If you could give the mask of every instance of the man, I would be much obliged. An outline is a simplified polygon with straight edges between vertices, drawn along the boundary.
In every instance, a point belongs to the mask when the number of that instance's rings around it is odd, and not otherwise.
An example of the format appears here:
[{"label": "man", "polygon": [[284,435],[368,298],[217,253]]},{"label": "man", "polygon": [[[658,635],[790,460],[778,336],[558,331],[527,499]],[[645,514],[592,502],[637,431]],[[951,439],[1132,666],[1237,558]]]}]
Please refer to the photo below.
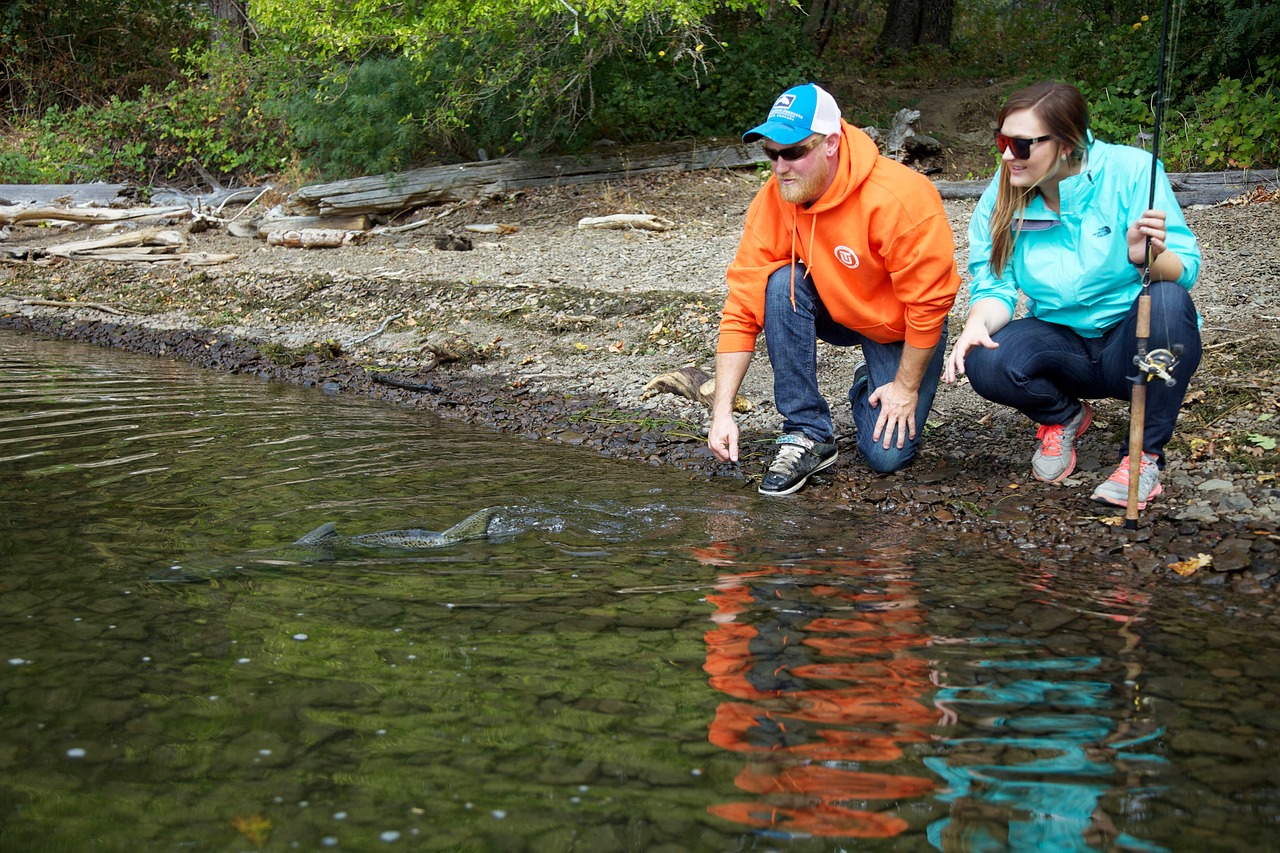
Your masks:
[{"label": "man", "polygon": [[720,461],[738,461],[738,434],[731,407],[751,362],[757,336],[763,331],[774,376],[774,401],[785,422],[777,453],[758,490],[764,495],[788,495],[801,489],[811,475],[834,464],[837,453],[830,410],[817,385],[817,340],[840,346],[861,345],[863,362],[855,369],[849,395],[859,450],[876,472],[893,472],[907,464],[916,453],[943,367],[947,316],[959,286],[954,241],[939,195],[927,178],[881,155],[869,137],[843,120],[832,95],[812,83],[787,90],[775,102],[766,121],[743,135],[746,144],[762,139],[774,173],[750,205],[739,249],[726,274],[729,291],[721,318],[709,447]]}]

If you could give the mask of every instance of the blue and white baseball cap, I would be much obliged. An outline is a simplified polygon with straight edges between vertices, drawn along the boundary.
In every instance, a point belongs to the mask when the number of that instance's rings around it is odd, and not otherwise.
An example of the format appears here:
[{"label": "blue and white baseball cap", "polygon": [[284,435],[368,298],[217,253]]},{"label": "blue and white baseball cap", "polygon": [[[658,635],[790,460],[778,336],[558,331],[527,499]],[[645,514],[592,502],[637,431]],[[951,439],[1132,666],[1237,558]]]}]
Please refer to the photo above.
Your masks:
[{"label": "blue and white baseball cap", "polygon": [[744,143],[752,143],[764,137],[780,144],[791,145],[800,142],[816,132],[826,135],[841,132],[841,113],[832,95],[817,85],[811,83],[787,89],[774,103],[765,122],[746,132],[742,138]]}]

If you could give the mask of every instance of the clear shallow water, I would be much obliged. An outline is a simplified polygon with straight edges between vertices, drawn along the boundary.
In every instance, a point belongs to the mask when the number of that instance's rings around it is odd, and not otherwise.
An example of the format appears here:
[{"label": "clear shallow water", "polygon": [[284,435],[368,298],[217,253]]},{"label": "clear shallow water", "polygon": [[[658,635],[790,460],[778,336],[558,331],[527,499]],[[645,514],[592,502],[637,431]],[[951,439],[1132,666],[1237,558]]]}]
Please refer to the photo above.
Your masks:
[{"label": "clear shallow water", "polygon": [[[1269,617],[1212,615],[1175,590],[1081,564],[1067,578],[987,555],[971,544],[800,499],[769,502],[734,484],[469,430],[407,411],[107,352],[0,334],[0,850],[839,850],[1274,850],[1280,806],[1277,628]],[[412,527],[441,530],[483,506],[499,507],[494,537],[433,550],[346,549],[320,556],[289,544],[327,520],[348,534]]]}]

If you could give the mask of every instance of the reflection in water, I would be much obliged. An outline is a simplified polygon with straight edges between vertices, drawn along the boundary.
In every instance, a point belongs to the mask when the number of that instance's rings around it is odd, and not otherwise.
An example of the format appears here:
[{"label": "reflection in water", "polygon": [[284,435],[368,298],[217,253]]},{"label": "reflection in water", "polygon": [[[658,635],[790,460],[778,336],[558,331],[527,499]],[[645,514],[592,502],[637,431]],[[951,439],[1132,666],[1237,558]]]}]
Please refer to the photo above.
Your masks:
[{"label": "reflection in water", "polygon": [[[1099,800],[1118,786],[1137,800],[1151,792],[1142,782],[1165,763],[1162,757],[1135,751],[1151,744],[1162,732],[1136,719],[1112,720],[1124,712],[1111,683],[1092,679],[1103,662],[1095,657],[1033,659],[983,659],[974,661],[969,682],[939,689],[936,700],[976,733],[945,740],[945,754],[926,758],[924,763],[946,781],[948,789],[939,798],[952,804],[951,816],[929,826],[929,838],[938,849],[974,851],[1003,850],[1076,851],[1105,849],[1164,850],[1117,831],[1112,820],[1100,809]],[[978,641],[971,647],[994,655],[1036,651],[1028,645]]]},{"label": "reflection in water", "polygon": [[[713,687],[732,698],[720,702],[710,726],[709,741],[745,757],[735,785],[752,797],[711,805],[710,813],[773,837],[893,838],[928,814],[925,836],[933,847],[947,851],[1165,850],[1119,829],[1102,804],[1117,802],[1126,819],[1141,820],[1168,764],[1154,749],[1162,732],[1138,686],[1136,615],[1098,612],[1119,644],[1114,656],[1054,654],[1043,637],[940,635],[936,616],[916,579],[918,570],[890,556],[856,558],[810,553],[760,568],[760,555],[721,541],[694,553],[705,564],[738,570],[721,574],[706,601],[714,606],[704,668]],[[1110,590],[1098,601],[1132,611],[1141,597]],[[1062,611],[1041,601],[1031,617],[1061,621]],[[1032,576],[1030,585],[1035,595],[1056,595]]]},{"label": "reflection in water", "polygon": [[[708,632],[706,670],[712,686],[736,700],[720,702],[709,731],[712,744],[743,754],[747,764],[734,781],[755,798],[711,806],[712,814],[782,836],[892,837],[905,831],[908,822],[886,810],[900,801],[925,796],[936,788],[934,780],[902,770],[903,745],[925,742],[940,713],[929,704],[930,666],[917,650],[929,645],[918,600],[905,566],[873,560],[819,558],[751,572],[721,575],[709,602],[715,605],[715,628]],[[728,545],[699,552],[705,562],[733,564]]]}]

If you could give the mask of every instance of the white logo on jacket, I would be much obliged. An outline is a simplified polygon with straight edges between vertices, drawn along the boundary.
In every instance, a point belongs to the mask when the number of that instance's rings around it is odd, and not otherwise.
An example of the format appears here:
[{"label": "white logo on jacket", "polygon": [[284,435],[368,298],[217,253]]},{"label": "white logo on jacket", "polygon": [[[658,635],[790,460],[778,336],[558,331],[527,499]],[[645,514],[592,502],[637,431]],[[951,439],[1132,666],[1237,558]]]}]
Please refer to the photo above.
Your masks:
[{"label": "white logo on jacket", "polygon": [[850,248],[841,244],[834,249],[834,255],[839,262],[850,269],[857,269],[860,265],[860,260],[854,251]]}]

